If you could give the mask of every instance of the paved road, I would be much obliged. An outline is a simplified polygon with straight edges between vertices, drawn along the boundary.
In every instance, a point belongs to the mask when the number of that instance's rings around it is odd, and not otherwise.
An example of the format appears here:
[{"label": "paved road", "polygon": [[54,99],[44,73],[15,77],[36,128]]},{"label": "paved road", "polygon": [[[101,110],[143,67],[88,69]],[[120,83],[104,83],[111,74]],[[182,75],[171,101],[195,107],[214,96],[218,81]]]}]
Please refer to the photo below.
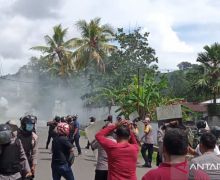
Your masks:
[{"label": "paved road", "polygon": [[[75,162],[72,168],[73,168],[74,174],[76,180],[93,180],[94,178],[94,173],[96,161],[95,162],[95,157],[92,151],[84,149],[86,145],[87,141],[83,136],[80,140],[81,147],[83,147],[82,150],[82,155],[77,157],[76,156]],[[38,164],[37,169],[36,180],[48,180],[52,179],[51,172],[50,164],[51,162],[51,157],[50,150],[46,150],[45,147],[47,135],[47,128],[38,128],[37,131],[38,131],[39,139],[39,149]],[[141,180],[141,177],[150,169],[144,168],[139,168],[137,164],[137,172],[138,180]],[[141,165],[143,162],[141,158],[140,161],[139,159]]]}]

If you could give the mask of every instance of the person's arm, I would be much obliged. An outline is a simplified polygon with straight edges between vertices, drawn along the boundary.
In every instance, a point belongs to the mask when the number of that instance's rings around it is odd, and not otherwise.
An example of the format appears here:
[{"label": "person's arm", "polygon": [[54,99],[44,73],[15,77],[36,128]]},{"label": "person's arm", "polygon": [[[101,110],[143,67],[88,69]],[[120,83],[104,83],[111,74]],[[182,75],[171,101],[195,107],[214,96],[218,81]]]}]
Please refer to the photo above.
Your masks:
[{"label": "person's arm", "polygon": [[98,148],[98,144],[97,140],[93,140],[91,143],[91,147],[93,151],[94,150]]},{"label": "person's arm", "polygon": [[32,153],[31,160],[32,158],[32,164],[31,171],[34,176],[36,168],[37,163],[38,149],[38,136],[35,134],[31,135],[33,136],[33,141],[34,141]]},{"label": "person's arm", "polygon": [[70,153],[68,161],[70,166],[74,163],[75,157],[74,152],[74,148],[71,148],[70,151]]},{"label": "person's arm", "polygon": [[79,129],[79,123],[77,121],[75,124],[74,132],[73,136],[74,136],[78,133]]},{"label": "person's arm", "polygon": [[75,158],[73,145],[72,145],[68,139],[64,139],[62,142],[62,143],[66,149],[68,149],[70,153],[68,159],[67,160],[70,167],[74,162]]},{"label": "person's arm", "polygon": [[143,140],[147,134],[151,131],[151,129],[149,125],[148,125],[144,127],[144,134],[141,138],[141,141],[143,141]]},{"label": "person's arm", "polygon": [[130,136],[129,143],[135,145],[138,151],[139,149],[140,142],[137,141],[135,134],[131,131],[130,133],[131,135]]},{"label": "person's arm", "polygon": [[106,137],[109,134],[117,128],[117,126],[116,125],[112,125],[110,126],[109,126],[105,128],[100,130],[95,136],[96,139],[104,149],[107,149],[113,147],[116,143]]},{"label": "person's arm", "polygon": [[195,156],[198,155],[195,149],[194,149],[190,146],[188,146],[188,153]]}]

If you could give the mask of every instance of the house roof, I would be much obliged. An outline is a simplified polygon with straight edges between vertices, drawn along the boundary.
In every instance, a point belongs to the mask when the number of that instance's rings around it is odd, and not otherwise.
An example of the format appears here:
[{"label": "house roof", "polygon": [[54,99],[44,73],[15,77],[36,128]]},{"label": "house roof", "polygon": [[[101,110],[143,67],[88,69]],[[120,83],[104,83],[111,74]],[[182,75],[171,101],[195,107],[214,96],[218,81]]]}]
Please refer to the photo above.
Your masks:
[{"label": "house roof", "polygon": [[[208,100],[201,103],[202,104],[208,104],[213,103],[213,98],[212,100]],[[217,100],[216,98],[216,103],[220,103],[220,98],[218,98]]]},{"label": "house roof", "polygon": [[207,108],[206,104],[202,104],[189,102],[181,102],[181,104],[187,107],[193,111],[196,112],[207,112]]}]

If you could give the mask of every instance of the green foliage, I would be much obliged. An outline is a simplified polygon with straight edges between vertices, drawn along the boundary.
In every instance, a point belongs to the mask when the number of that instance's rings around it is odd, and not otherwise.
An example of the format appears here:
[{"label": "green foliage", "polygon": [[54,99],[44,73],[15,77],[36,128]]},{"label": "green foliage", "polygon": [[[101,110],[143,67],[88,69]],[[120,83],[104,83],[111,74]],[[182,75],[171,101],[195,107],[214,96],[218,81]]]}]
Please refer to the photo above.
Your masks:
[{"label": "green foliage", "polygon": [[101,71],[105,71],[105,68],[104,59],[115,50],[116,47],[108,43],[113,39],[114,30],[111,26],[107,24],[103,25],[100,25],[101,18],[94,18],[96,19],[92,19],[88,24],[85,20],[81,20],[77,21],[76,26],[79,30],[81,34],[81,38],[74,38],[74,40],[71,46],[75,48],[74,55],[76,59],[76,62],[75,62],[77,69],[84,69],[88,67],[93,63],[97,64],[99,67]]},{"label": "green foliage", "polygon": [[180,63],[176,66],[180,69],[178,70],[184,70],[188,69],[192,67],[192,64],[186,61],[184,61]]},{"label": "green foliage", "polygon": [[198,56],[197,61],[201,63],[204,69],[204,72],[202,76],[197,82],[197,87],[206,92],[208,91],[212,93],[213,95],[214,103],[216,103],[216,99],[217,97],[220,93],[220,44],[216,43],[215,43],[210,46],[207,46],[207,44],[204,48],[205,52],[199,53]]},{"label": "green foliage", "polygon": [[37,46],[30,48],[33,50],[40,51],[43,55],[39,58],[32,58],[32,61],[36,61],[34,62],[39,65],[44,72],[47,71],[51,74],[59,77],[66,78],[70,76],[71,74],[75,69],[75,67],[73,59],[73,52],[71,49],[72,39],[65,41],[64,40],[67,33],[67,29],[62,29],[62,25],[58,25],[53,28],[54,33],[52,37],[51,38],[48,34],[43,38],[45,38],[46,46]]},{"label": "green foliage", "polygon": [[145,34],[140,33],[140,29],[137,29],[129,33],[125,33],[123,29],[119,29],[115,36],[115,43],[118,44],[118,48],[107,58],[104,61],[106,65],[106,69],[105,73],[94,72],[90,72],[90,77],[89,79],[92,89],[95,87],[103,87],[111,89],[112,87],[118,89],[122,88],[129,85],[132,81],[133,77],[137,75],[139,68],[140,73],[140,77],[143,81],[143,74],[154,72],[158,67],[154,64],[157,62],[157,58],[155,56],[155,50],[150,47],[148,43],[148,37],[149,33],[143,33]]},{"label": "green foliage", "polygon": [[116,105],[119,106],[118,112],[126,117],[130,117],[129,116],[132,112],[137,111],[140,117],[143,118],[148,114],[152,116],[155,111],[155,108],[159,105],[163,98],[162,97],[161,90],[165,88],[167,88],[167,81],[163,78],[159,79],[161,80],[156,81],[155,78],[154,74],[146,74],[142,83],[138,83],[138,78],[137,76],[133,78],[133,82],[127,87],[122,88],[122,89],[115,93],[117,94],[116,99]]}]

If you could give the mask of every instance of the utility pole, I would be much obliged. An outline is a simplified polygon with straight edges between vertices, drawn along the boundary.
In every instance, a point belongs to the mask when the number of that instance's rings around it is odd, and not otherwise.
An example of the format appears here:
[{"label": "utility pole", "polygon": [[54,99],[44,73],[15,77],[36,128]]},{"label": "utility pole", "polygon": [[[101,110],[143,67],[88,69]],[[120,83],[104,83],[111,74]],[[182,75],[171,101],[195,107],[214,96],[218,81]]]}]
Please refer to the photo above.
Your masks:
[{"label": "utility pole", "polygon": [[140,112],[139,104],[140,94],[140,69],[138,66],[138,104],[137,107],[139,116],[140,114],[139,115]]}]

